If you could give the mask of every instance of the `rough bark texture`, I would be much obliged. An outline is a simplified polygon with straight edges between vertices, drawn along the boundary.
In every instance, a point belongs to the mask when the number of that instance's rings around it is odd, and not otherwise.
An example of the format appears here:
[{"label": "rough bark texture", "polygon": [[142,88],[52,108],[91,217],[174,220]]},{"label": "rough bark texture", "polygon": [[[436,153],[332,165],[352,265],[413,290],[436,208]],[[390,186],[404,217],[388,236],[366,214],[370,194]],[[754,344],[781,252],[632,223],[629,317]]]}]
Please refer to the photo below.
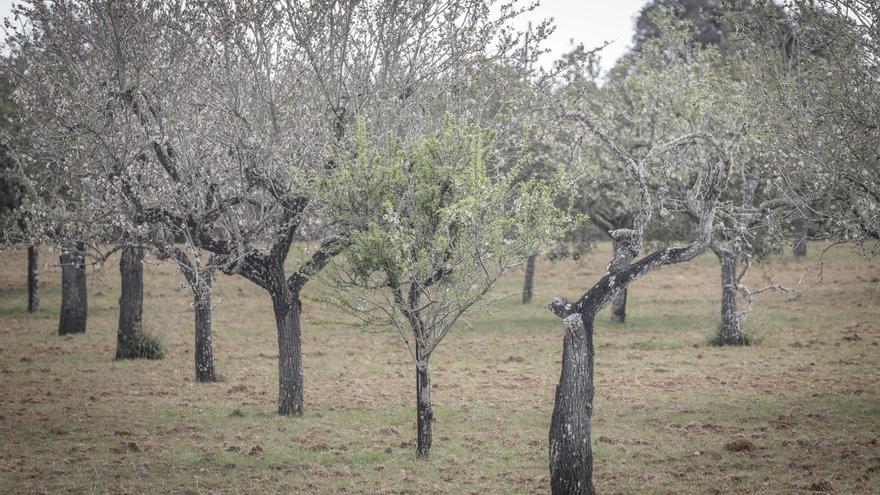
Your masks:
[{"label": "rough bark texture", "polygon": [[421,458],[428,458],[432,442],[432,435],[433,413],[431,395],[431,383],[428,365],[428,361],[426,359],[423,365],[417,364],[416,369],[417,422],[417,456]]},{"label": "rough bark texture", "polygon": [[119,301],[119,316],[117,338],[116,359],[124,359],[133,357],[131,351],[142,328],[143,298],[143,268],[144,248],[127,244],[123,248],[120,260],[121,288],[121,295]]},{"label": "rough bark texture", "polygon": [[27,309],[29,313],[33,313],[39,310],[38,277],[38,269],[39,245],[33,245],[28,247],[27,287],[28,299],[28,304]]},{"label": "rough bark texture", "polygon": [[213,274],[211,269],[202,269],[199,274],[199,282],[192,287],[194,299],[195,321],[195,376],[197,382],[213,382],[217,381],[214,363],[213,350],[213,342],[211,321],[212,317],[211,296]]},{"label": "rough bark texture", "polygon": [[300,321],[301,303],[298,294],[284,289],[273,295],[272,299],[276,322],[279,351],[279,384],[278,413],[282,415],[302,415],[304,406],[303,389],[303,373],[301,349],[301,332]]},{"label": "rough bark texture", "polygon": [[531,302],[533,294],[535,266],[536,262],[536,254],[528,256],[525,271],[525,277],[522,298],[523,305]]},{"label": "rough bark texture", "polygon": [[796,241],[794,246],[793,251],[795,257],[802,257],[806,256],[807,250],[807,241],[808,231],[806,222],[801,218],[796,218],[794,221],[794,232]]},{"label": "rough bark texture", "polygon": [[593,327],[594,315],[588,315],[585,321],[581,314],[576,313],[565,317],[566,334],[564,338],[561,377],[556,390],[555,401],[549,436],[550,456],[551,490],[554,495],[594,494],[595,490],[592,481],[591,419],[594,392],[593,383],[594,362],[593,339]]},{"label": "rough bark texture", "polygon": [[737,305],[737,283],[736,278],[737,256],[728,251],[715,251],[721,265],[721,281],[722,289],[721,320],[718,339],[718,345],[741,345],[746,342],[741,330]]},{"label": "rough bark texture", "polygon": [[59,324],[59,335],[77,333],[82,333],[86,332],[87,312],[87,295],[85,261],[85,247],[83,243],[77,242],[72,246],[62,249],[60,257],[60,262],[62,269],[62,297]]}]

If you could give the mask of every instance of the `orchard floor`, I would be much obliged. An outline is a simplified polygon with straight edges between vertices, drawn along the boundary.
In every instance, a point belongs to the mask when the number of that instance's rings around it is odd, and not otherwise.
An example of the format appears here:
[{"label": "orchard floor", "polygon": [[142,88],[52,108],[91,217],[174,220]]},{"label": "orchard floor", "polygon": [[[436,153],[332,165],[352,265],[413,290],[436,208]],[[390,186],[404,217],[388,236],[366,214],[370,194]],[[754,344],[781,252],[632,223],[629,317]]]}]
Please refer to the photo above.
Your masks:
[{"label": "orchard floor", "polygon": [[[462,321],[432,358],[435,409],[434,446],[429,461],[414,456],[414,370],[408,354],[395,333],[370,333],[325,321],[337,319],[333,309],[320,302],[321,285],[307,286],[303,328],[306,416],[291,418],[275,416],[277,354],[274,321],[268,296],[242,279],[219,276],[215,286],[215,352],[220,384],[193,383],[191,298],[174,266],[151,263],[146,268],[145,326],[165,343],[168,357],[160,361],[113,362],[119,283],[115,257],[98,273],[89,272],[89,328],[85,335],[60,337],[56,333],[60,292],[56,253],[42,250],[41,312],[29,316],[25,311],[25,255],[21,252],[0,253],[0,493],[406,493],[421,494],[548,493],[547,435],[561,355],[563,326],[544,306],[554,295],[579,296],[601,273],[610,246],[603,245],[583,263],[539,261],[534,303],[523,306],[515,296],[496,304],[493,310]],[[631,288],[627,325],[611,325],[607,312],[600,315],[596,332],[596,393],[593,432],[595,481],[601,493],[805,493],[830,490],[846,494],[880,493],[880,259],[866,260],[839,246],[825,256],[823,284],[792,297],[764,293],[746,325],[761,341],[748,348],[718,348],[707,345],[718,319],[719,265],[713,256],[650,274]],[[794,284],[805,268],[816,263],[820,245],[811,245],[807,260],[781,256],[751,271],[752,286],[772,280]],[[497,293],[518,293],[523,275],[518,271],[503,281]]]}]

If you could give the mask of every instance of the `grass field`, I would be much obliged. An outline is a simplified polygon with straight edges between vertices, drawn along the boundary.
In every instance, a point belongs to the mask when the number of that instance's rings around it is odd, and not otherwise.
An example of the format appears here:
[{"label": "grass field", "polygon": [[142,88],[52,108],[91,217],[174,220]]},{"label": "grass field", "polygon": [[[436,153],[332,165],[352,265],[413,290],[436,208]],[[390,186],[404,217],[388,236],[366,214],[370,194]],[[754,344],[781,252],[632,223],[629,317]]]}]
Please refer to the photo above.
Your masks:
[{"label": "grass field", "polygon": [[[548,493],[547,437],[562,348],[562,324],[544,308],[553,295],[578,296],[597,279],[607,259],[607,244],[583,263],[539,261],[534,303],[523,307],[514,296],[460,323],[432,358],[436,423],[431,459],[419,462],[414,454],[414,373],[410,358],[395,333],[367,333],[342,325],[321,324],[334,310],[310,299],[305,302],[303,329],[306,413],[301,419],[274,415],[277,386],[276,339],[270,301],[264,292],[242,279],[219,276],[215,286],[215,353],[221,383],[205,385],[193,382],[191,296],[173,265],[146,266],[145,326],[162,339],[168,351],[165,360],[114,362],[118,290],[118,257],[89,278],[89,326],[86,335],[61,337],[56,334],[60,294],[58,269],[47,265],[41,274],[42,309],[35,316],[25,313],[25,255],[21,252],[0,253],[0,493],[475,493]],[[716,348],[706,344],[716,325],[720,293],[718,263],[713,256],[650,274],[632,287],[627,325],[612,326],[606,313],[600,315],[596,332],[596,395],[593,428],[596,485],[602,493],[662,494],[705,493],[880,493],[880,261],[861,258],[844,246],[826,255],[823,284],[794,297],[762,295],[746,325],[761,341],[749,348]],[[794,283],[807,265],[815,263],[819,245],[813,245],[806,261],[783,255],[751,271],[752,284],[761,285],[765,274],[780,282]],[[523,276],[517,271],[504,280],[496,293],[517,293]],[[316,283],[305,290],[313,298],[322,291]],[[58,255],[44,250],[42,262]]]}]

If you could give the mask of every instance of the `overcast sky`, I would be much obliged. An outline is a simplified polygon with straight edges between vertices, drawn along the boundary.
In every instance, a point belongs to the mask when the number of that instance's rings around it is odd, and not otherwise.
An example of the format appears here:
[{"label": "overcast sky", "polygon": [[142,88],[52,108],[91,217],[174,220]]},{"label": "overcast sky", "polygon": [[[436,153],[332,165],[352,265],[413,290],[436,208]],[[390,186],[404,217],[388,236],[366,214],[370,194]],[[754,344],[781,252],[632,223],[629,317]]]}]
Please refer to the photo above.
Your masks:
[{"label": "overcast sky", "polygon": [[[646,0],[543,0],[537,10],[530,16],[533,23],[537,24],[540,19],[554,17],[557,30],[548,42],[547,47],[551,49],[551,60],[568,51],[578,43],[583,43],[588,50],[609,40],[613,43],[602,51],[603,68],[608,69],[613,62],[623,54],[631,43],[635,17]],[[9,13],[13,0],[0,0],[0,17],[6,17]],[[528,20],[523,18],[520,28],[525,29]],[[524,5],[531,0],[520,0]],[[543,65],[549,64],[549,60],[544,60]]]}]

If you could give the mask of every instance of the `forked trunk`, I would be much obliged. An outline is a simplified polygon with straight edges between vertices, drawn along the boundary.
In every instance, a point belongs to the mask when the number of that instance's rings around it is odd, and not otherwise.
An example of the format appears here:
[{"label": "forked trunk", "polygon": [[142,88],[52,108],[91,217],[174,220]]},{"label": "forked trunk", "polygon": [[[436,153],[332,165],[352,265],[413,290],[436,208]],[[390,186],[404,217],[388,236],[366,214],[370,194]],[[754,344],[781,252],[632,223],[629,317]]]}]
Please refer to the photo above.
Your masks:
[{"label": "forked trunk", "polygon": [[143,267],[144,249],[138,246],[130,245],[124,245],[120,261],[121,287],[121,295],[119,301],[119,315],[117,337],[116,359],[125,359],[139,357],[135,352],[135,348],[138,336],[142,329],[143,297]]},{"label": "forked trunk", "polygon": [[737,256],[729,251],[715,251],[719,258],[721,266],[722,299],[721,306],[721,320],[718,339],[718,345],[745,345],[745,339],[740,326],[740,319],[737,304],[737,283],[736,278]]},{"label": "forked trunk", "polygon": [[594,314],[585,315],[586,321],[578,312],[564,318],[565,330],[561,376],[556,390],[555,401],[549,436],[550,454],[551,491],[555,495],[593,495],[595,491],[592,481],[591,420],[594,391],[593,384],[594,363],[593,332]]},{"label": "forked trunk", "polygon": [[303,373],[301,349],[301,333],[300,322],[301,302],[297,293],[292,293],[287,290],[280,290],[272,295],[273,306],[276,322],[279,352],[279,386],[278,413],[282,415],[302,415],[304,406],[303,389]]},{"label": "forked trunk", "polygon": [[428,365],[428,361],[426,359],[423,364],[417,364],[416,369],[417,423],[417,457],[422,458],[428,458],[432,443],[432,433],[433,413],[431,397],[431,383]]},{"label": "forked trunk", "polygon": [[527,304],[531,302],[533,294],[535,266],[536,262],[536,254],[532,254],[527,259],[522,299],[523,304]]},{"label": "forked trunk", "polygon": [[60,311],[59,330],[60,335],[85,332],[87,319],[87,295],[85,261],[85,247],[83,242],[77,242],[72,246],[63,248],[60,257],[60,262],[62,269],[62,298]]},{"label": "forked trunk", "polygon": [[27,312],[32,313],[38,311],[39,307],[38,282],[38,269],[39,245],[32,245],[28,247],[27,287],[28,301]]},{"label": "forked trunk", "polygon": [[195,374],[197,382],[213,382],[217,381],[215,369],[213,351],[211,294],[213,273],[211,269],[200,269],[197,283],[192,285],[194,301],[195,321]]}]

